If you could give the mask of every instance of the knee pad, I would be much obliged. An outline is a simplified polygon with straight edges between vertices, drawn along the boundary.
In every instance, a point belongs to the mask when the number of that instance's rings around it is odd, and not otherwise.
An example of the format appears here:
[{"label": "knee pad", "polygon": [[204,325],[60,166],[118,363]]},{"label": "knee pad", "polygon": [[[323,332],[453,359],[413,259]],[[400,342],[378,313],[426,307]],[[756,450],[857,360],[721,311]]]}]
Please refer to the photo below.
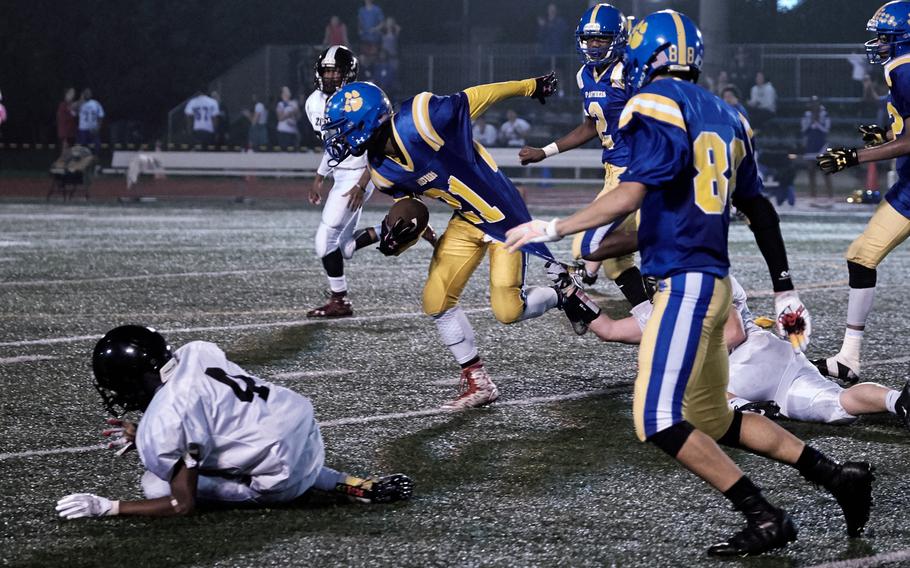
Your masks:
[{"label": "knee pad", "polygon": [[153,499],[170,496],[171,492],[170,484],[162,480],[150,471],[146,471],[141,478],[141,486],[146,499]]},{"label": "knee pad", "polygon": [[847,264],[849,273],[849,287],[855,289],[875,288],[877,281],[877,270],[874,268],[869,268],[855,262],[847,260]]},{"label": "knee pad", "polygon": [[315,251],[318,258],[322,258],[339,247],[339,239],[343,228],[332,227],[322,223],[318,227],[315,239]]},{"label": "knee pad", "polygon": [[675,459],[681,449],[695,428],[686,421],[681,421],[673,425],[650,436],[646,441],[651,443]]},{"label": "knee pad", "polygon": [[740,448],[741,446],[740,442],[743,417],[742,413],[738,410],[734,410],[734,414],[733,419],[727,431],[717,440],[718,444],[733,448]]}]

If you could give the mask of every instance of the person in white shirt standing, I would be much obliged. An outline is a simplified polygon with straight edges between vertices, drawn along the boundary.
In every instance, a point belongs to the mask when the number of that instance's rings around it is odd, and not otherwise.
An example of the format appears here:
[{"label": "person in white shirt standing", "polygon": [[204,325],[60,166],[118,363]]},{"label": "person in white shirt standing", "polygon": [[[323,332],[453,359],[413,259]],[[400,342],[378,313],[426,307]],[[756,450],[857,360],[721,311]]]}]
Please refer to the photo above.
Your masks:
[{"label": "person in white shirt standing", "polygon": [[[348,287],[344,273],[344,258],[350,259],[356,249],[376,242],[377,229],[369,229],[359,232],[359,237],[355,238],[355,230],[360,218],[363,204],[371,197],[374,188],[370,178],[366,155],[356,157],[352,155],[335,165],[329,165],[329,154],[324,154],[309,194],[309,202],[318,206],[323,200],[323,186],[325,178],[331,174],[334,181],[331,189],[326,196],[321,221],[315,237],[315,251],[322,262],[328,278],[331,296],[327,304],[309,311],[307,317],[347,317],[353,314],[352,306],[347,296]],[[357,79],[358,60],[347,47],[336,45],[325,49],[317,58],[314,68],[316,89],[307,99],[305,105],[306,114],[314,130],[321,136],[325,117],[326,100],[342,86]]]},{"label": "person in white shirt standing", "polygon": [[95,155],[99,155],[101,147],[100,132],[101,123],[105,115],[103,108],[99,102],[93,98],[91,89],[87,88],[83,90],[78,108],[78,114],[79,122],[77,134],[77,144],[92,148]]},{"label": "person in white shirt standing", "polygon": [[500,128],[500,141],[511,147],[520,147],[525,145],[525,136],[530,129],[530,124],[525,120],[517,116],[516,111],[509,109],[507,112],[507,120]]},{"label": "person in white shirt standing", "polygon": [[281,98],[276,105],[277,127],[277,141],[282,151],[291,151],[296,150],[299,145],[299,133],[297,123],[300,114],[300,110],[297,102],[293,100],[290,88],[284,85],[281,91]]},{"label": "person in white shirt standing", "polygon": [[110,412],[143,411],[138,427],[129,421],[108,420],[119,427],[105,432],[114,435],[113,447],[120,446],[120,455],[135,445],[146,471],[140,481],[146,499],[117,501],[86,493],[71,494],[58,501],[56,512],[66,519],[122,515],[171,516],[191,514],[198,505],[265,505],[293,502],[311,489],[326,491],[367,503],[387,503],[410,498],[414,483],[405,474],[363,479],[324,466],[324,446],[311,402],[294,391],[257,379],[226,358],[224,352],[211,342],[193,341],[174,351],[161,335],[148,327],[128,325],[110,330],[95,346],[92,363],[96,387]]},{"label": "person in white shirt standing", "polygon": [[485,146],[490,147],[495,146],[497,141],[497,131],[495,127],[487,122],[485,116],[481,115],[475,121],[472,128],[472,134],[473,138]]},{"label": "person in white shirt standing", "polygon": [[195,146],[204,148],[215,144],[215,134],[219,118],[220,109],[217,101],[206,95],[200,89],[186,105],[184,113],[186,117],[188,129],[191,129]]}]

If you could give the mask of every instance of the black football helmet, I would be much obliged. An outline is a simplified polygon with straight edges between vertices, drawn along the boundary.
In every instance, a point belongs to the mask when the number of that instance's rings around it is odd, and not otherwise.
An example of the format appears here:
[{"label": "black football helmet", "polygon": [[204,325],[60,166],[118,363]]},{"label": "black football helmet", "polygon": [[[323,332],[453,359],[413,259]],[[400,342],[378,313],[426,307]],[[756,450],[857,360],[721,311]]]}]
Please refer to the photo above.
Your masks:
[{"label": "black football helmet", "polygon": [[[316,88],[330,95],[346,84],[356,80],[358,69],[358,60],[350,49],[341,45],[335,45],[327,48],[319,55],[314,66],[315,84]],[[336,69],[340,71],[341,77],[337,84],[327,84],[323,77],[323,73],[330,69]]]},{"label": "black football helmet", "polygon": [[162,335],[150,328],[136,325],[126,325],[112,329],[97,343],[93,351],[92,364],[95,381],[95,387],[101,396],[107,409],[117,416],[127,412],[137,410],[144,411],[148,406],[161,382],[159,371],[172,357],[172,350]]}]

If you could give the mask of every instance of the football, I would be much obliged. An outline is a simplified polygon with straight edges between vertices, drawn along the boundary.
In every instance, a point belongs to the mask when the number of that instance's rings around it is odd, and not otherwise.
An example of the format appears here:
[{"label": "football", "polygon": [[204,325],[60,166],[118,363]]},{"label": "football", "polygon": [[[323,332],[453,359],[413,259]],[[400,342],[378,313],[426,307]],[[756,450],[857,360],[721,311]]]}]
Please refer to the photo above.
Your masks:
[{"label": "football", "polygon": [[411,198],[406,198],[400,200],[393,204],[388,213],[387,220],[389,227],[394,227],[399,219],[403,220],[405,224],[409,224],[413,222],[417,227],[414,231],[415,237],[421,235],[428,225],[429,221],[429,211],[425,204],[420,200]]}]

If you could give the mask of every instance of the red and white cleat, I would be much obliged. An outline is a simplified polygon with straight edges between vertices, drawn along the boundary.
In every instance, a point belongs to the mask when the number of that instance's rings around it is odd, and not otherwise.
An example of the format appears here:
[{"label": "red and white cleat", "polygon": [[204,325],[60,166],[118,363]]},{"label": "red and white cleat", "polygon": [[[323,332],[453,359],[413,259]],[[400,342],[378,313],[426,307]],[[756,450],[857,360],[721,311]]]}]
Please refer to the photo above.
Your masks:
[{"label": "red and white cleat", "polygon": [[321,307],[313,309],[307,312],[306,316],[314,318],[333,318],[348,317],[353,315],[352,303],[346,297],[346,293],[337,294],[333,292],[328,303]]},{"label": "red and white cleat", "polygon": [[481,362],[479,362],[461,371],[461,394],[455,399],[444,404],[441,408],[455,410],[484,406],[497,400],[499,396],[498,390]]}]

